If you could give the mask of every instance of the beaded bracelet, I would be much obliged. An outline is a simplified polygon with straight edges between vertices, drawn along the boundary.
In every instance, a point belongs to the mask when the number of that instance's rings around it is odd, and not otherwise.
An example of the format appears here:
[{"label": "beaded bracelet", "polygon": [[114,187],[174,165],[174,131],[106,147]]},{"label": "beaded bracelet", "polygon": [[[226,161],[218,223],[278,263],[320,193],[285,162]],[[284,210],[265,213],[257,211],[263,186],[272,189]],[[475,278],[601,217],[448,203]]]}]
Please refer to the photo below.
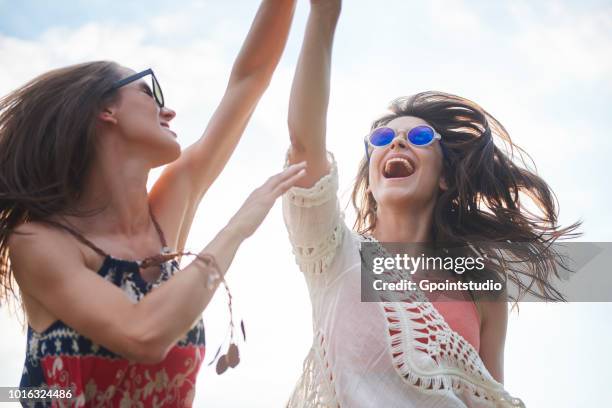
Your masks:
[{"label": "beaded bracelet", "polygon": [[[233,316],[232,301],[232,296],[226,281],[221,273],[216,260],[212,254],[198,254],[186,251],[174,252],[165,252],[163,253],[148,257],[138,263],[141,269],[145,269],[150,267],[159,265],[182,255],[187,255],[194,256],[199,260],[203,261],[206,267],[213,269],[214,273],[209,273],[205,284],[207,289],[212,289],[219,281],[224,285],[228,298],[228,305],[230,317],[229,329],[230,339],[227,352],[219,357],[223,344],[220,345],[213,359],[208,365],[210,366],[217,360],[216,371],[219,375],[224,373],[228,367],[234,368],[239,364],[240,360],[238,347],[234,339],[234,334],[235,328]],[[246,335],[243,321],[241,319],[240,326],[244,341],[246,341]]]}]

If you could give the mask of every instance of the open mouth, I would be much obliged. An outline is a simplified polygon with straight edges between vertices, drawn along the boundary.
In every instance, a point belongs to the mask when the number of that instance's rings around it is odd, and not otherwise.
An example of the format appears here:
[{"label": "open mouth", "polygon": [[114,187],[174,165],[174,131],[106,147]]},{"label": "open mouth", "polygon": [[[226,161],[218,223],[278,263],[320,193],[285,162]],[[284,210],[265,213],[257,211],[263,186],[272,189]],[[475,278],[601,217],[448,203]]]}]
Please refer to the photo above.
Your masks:
[{"label": "open mouth", "polygon": [[169,128],[169,124],[165,122],[160,122],[160,126],[166,128],[171,134],[172,132],[173,137],[177,138],[177,137],[176,133]]},{"label": "open mouth", "polygon": [[393,157],[388,160],[385,164],[383,171],[383,177],[390,179],[403,178],[408,177],[414,173],[414,167],[412,163],[408,160],[404,158],[398,157]]}]

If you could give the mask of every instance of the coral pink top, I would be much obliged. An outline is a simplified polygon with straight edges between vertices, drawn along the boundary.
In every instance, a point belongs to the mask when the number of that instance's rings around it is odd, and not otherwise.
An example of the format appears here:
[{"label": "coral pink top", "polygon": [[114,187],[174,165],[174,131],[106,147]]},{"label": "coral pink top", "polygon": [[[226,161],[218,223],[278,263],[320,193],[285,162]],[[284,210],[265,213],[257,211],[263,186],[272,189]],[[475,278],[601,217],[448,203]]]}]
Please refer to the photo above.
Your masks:
[{"label": "coral pink top", "polygon": [[480,322],[478,312],[475,305],[472,301],[449,301],[435,301],[431,302],[433,305],[444,318],[451,328],[459,334],[473,346],[478,352],[480,343]]}]

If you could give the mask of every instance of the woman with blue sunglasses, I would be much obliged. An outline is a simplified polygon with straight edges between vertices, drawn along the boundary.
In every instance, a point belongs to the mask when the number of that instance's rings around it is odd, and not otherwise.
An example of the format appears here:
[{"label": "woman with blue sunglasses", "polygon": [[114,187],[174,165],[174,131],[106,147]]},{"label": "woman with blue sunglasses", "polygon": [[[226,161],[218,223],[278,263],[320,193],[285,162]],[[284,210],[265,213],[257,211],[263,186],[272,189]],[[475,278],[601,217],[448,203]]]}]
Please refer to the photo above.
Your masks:
[{"label": "woman with blue sunglasses", "polygon": [[[264,0],[232,69],[225,93],[200,139],[182,152],[175,132],[169,129],[176,112],[167,107],[157,77],[150,69],[138,73],[112,62],[91,62],[63,68],[43,74],[0,100],[0,280],[4,301],[13,292],[12,277],[16,279],[27,316],[28,339],[21,387],[58,387],[53,405],[63,396],[67,406],[117,407],[122,406],[191,406],[194,397],[196,377],[205,355],[204,329],[201,315],[223,278],[240,244],[257,229],[276,199],[303,175],[303,164],[295,165],[273,177],[253,193],[221,232],[197,255],[183,252],[198,205],[227,162],[237,144],[260,97],[266,89],[285,45],[296,2],[283,0]],[[240,362],[231,320],[231,343],[216,365],[219,374]],[[150,191],[146,191],[149,170],[166,165]],[[195,255],[194,261],[180,271],[177,255]],[[35,401],[27,396],[21,402],[27,406],[51,406],[52,400]]]},{"label": "woman with blue sunglasses", "polygon": [[[494,143],[494,138],[516,149],[502,125],[473,101],[443,92],[424,92],[392,101],[389,114],[376,120],[363,141],[356,137],[354,143],[362,143],[365,149],[352,195],[357,217],[353,231],[346,225],[337,197],[339,169],[332,154],[326,151],[326,125],[333,37],[341,6],[340,0],[313,1],[291,92],[288,123],[291,141],[286,164],[307,161],[306,175],[283,198],[284,216],[296,261],[306,278],[313,309],[313,344],[304,364],[303,373],[289,402],[289,407],[521,407],[523,401],[508,394],[503,385],[503,354],[506,329],[508,292],[503,291],[490,301],[471,292],[450,301],[433,300],[418,291],[399,293],[399,300],[380,298],[378,302],[362,302],[362,262],[366,261],[365,247],[383,256],[388,255],[384,243],[443,245],[447,243],[468,245],[474,242],[526,241],[535,254],[533,274],[541,298],[558,299],[559,295],[548,283],[555,273],[554,254],[548,249],[551,242],[570,233],[577,225],[559,228],[552,192],[542,179],[518,164]],[[511,267],[496,274],[493,263],[482,275],[466,272],[457,283],[484,277],[518,280]],[[525,211],[523,194],[533,198],[537,213]]]}]

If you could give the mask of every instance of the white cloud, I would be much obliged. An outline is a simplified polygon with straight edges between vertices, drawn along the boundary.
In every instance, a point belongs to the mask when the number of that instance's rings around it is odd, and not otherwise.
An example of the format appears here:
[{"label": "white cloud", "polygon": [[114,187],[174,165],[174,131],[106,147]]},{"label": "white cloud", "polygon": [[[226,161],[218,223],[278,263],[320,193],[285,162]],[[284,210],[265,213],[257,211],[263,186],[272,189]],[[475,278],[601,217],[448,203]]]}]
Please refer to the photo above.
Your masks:
[{"label": "white cloud", "polygon": [[430,27],[433,30],[439,30],[460,32],[462,37],[467,36],[473,36],[482,34],[485,29],[485,27],[482,21],[469,4],[462,0],[435,0],[427,2],[430,14],[435,20],[435,26]]},{"label": "white cloud", "polygon": [[531,70],[536,72],[552,86],[558,85],[558,81],[571,79],[584,80],[596,80],[608,86],[612,85],[612,6],[586,12],[556,1],[541,2],[537,10],[531,3],[519,2],[509,3],[508,7],[518,25],[518,34],[515,38],[513,46],[522,58],[522,62],[529,64]]}]

